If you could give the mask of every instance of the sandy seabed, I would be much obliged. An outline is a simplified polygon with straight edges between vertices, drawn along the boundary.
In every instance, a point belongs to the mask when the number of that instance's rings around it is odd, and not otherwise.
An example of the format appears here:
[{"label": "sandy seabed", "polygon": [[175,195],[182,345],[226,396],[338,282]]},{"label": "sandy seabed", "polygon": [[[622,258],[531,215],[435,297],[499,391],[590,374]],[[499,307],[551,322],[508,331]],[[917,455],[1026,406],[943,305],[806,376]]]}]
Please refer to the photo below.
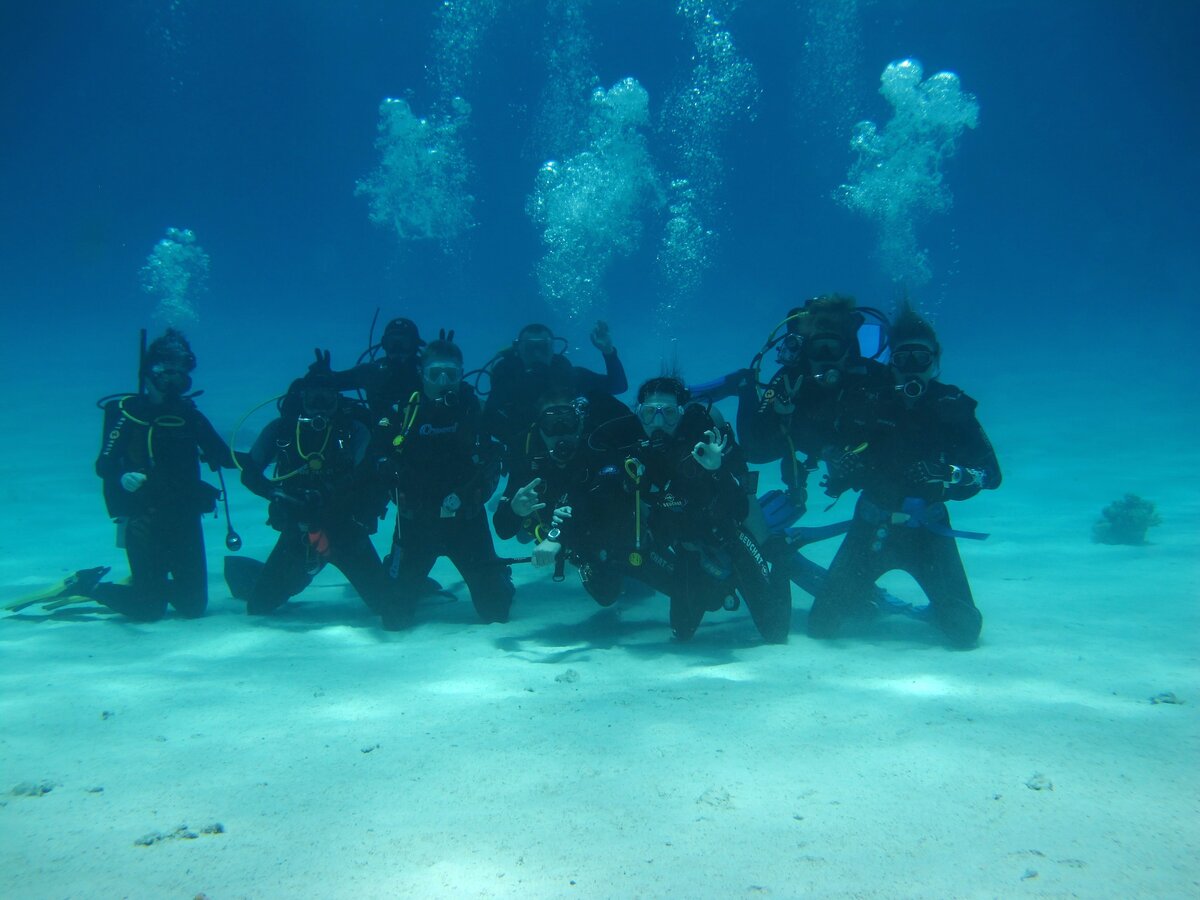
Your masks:
[{"label": "sandy seabed", "polygon": [[[224,522],[209,522],[210,615],[138,626],[84,606],[42,618],[35,609],[0,620],[0,897],[13,898],[459,897],[1194,897],[1200,894],[1200,628],[1197,550],[1200,493],[1181,443],[1159,445],[1160,508],[1165,521],[1145,547],[1108,547],[1089,542],[1097,508],[1124,491],[1103,442],[1089,445],[1089,463],[1060,478],[1045,459],[1074,445],[1069,433],[1038,444],[1032,424],[1014,416],[998,446],[1009,482],[957,510],[957,526],[994,532],[990,541],[960,545],[984,619],[984,639],[974,652],[948,651],[924,624],[893,616],[832,643],[803,637],[808,596],[795,591],[795,632],[788,646],[762,646],[745,611],[712,613],[688,646],[671,642],[662,598],[631,599],[602,611],[579,588],[521,566],[512,623],[480,626],[454,570],[442,562],[434,572],[458,599],[428,603],[408,634],[384,634],[333,571],[273,619],[248,621],[219,578]],[[0,579],[3,601],[83,566],[124,563],[98,508],[97,483],[78,463],[78,450],[48,439],[3,490],[14,520]],[[238,489],[233,512],[250,554],[262,558],[272,542],[257,501]],[[916,600],[911,580],[888,576],[895,592]],[[93,421],[78,426],[90,451]],[[812,553],[827,564],[831,541]],[[847,498],[826,519],[851,509]]]}]

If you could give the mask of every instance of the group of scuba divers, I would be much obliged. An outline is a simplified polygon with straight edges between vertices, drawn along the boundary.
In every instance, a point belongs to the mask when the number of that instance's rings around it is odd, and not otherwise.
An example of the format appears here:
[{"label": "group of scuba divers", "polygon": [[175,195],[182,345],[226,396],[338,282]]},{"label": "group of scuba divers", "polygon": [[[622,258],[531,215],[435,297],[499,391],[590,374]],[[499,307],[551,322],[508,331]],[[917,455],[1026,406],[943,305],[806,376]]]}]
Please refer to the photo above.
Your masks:
[{"label": "group of scuba divers", "polygon": [[[666,595],[671,632],[681,642],[692,637],[706,613],[745,606],[766,643],[785,643],[792,623],[792,583],[814,596],[806,627],[813,638],[832,638],[851,622],[896,612],[927,620],[957,649],[975,646],[982,626],[955,540],[987,536],[952,529],[946,505],[1000,486],[1001,474],[993,449],[976,418],[974,399],[938,379],[941,348],[932,326],[905,302],[892,319],[845,296],[826,294],[790,311],[746,369],[691,389],[673,372],[642,382],[632,408],[615,398],[629,386],[606,323],[598,322],[590,337],[604,359],[604,374],[574,365],[564,354],[566,343],[544,325],[529,325],[482,369],[467,372],[452,330],[426,343],[413,320],[393,318],[352,369],[335,371],[325,350],[276,402],[278,413],[246,452],[231,452],[189,394],[196,360],[183,334],[172,328],[143,349],[139,393],[105,398],[102,447],[95,467],[132,574],[123,584],[103,581],[108,568],[82,570],[44,604],[48,609],[89,599],[137,621],[156,621],[170,607],[186,618],[205,613],[208,574],[200,519],[215,510],[223,492],[202,480],[200,466],[240,469],[242,484],[267,501],[267,523],[280,534],[266,562],[226,556],[226,584],[252,615],[268,615],[302,592],[325,565],[337,566],[388,631],[408,628],[440,585],[428,576],[439,556],[457,567],[482,622],[508,622],[514,595],[512,564],[550,568],[558,582],[571,567],[596,603],[610,607],[628,590]],[[795,525],[807,510],[810,475],[822,465],[824,493],[861,492],[851,521],[817,528]],[[909,572],[929,599],[926,605],[904,603],[875,584],[890,569]],[[806,542],[845,535],[828,571],[800,553]],[[371,538],[391,504],[396,509],[390,552],[381,560]],[[756,464],[780,462],[783,488],[758,495]],[[530,546],[528,558],[500,558],[492,531]],[[736,431],[712,404],[729,396],[737,399]],[[762,361],[773,350],[779,369],[762,382]],[[486,508],[504,475],[505,483],[489,525]],[[225,543],[236,551],[242,542],[230,525]],[[860,347],[860,335],[875,334],[871,348]]]}]

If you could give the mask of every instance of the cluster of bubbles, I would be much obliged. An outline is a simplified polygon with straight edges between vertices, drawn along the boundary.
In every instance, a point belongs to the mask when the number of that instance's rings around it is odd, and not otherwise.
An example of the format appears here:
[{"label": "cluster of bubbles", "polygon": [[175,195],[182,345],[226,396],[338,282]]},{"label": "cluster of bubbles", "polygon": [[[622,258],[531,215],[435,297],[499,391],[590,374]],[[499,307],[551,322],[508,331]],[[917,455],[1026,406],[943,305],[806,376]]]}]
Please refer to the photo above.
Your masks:
[{"label": "cluster of bubbles", "polygon": [[447,112],[418,117],[405,99],[387,98],[381,104],[376,146],[380,155],[379,166],[369,175],[356,183],[356,194],[368,198],[370,220],[376,224],[393,229],[400,241],[428,240],[450,242],[473,225],[473,198],[467,190],[470,172],[462,136],[471,109],[465,100],[456,96],[449,103]]},{"label": "cluster of bubbles", "polygon": [[820,0],[802,4],[803,38],[798,59],[798,105],[804,116],[803,125],[806,132],[827,135],[842,135],[852,127],[856,119],[859,99],[856,84],[862,56],[862,42],[859,10],[860,0]]},{"label": "cluster of bubbles", "polygon": [[699,209],[696,193],[687,179],[678,178],[670,183],[667,210],[668,214],[658,257],[660,272],[666,290],[658,312],[660,320],[667,318],[678,306],[682,298],[693,296],[700,288],[704,272],[711,264],[711,253],[716,241],[716,233],[706,225]]},{"label": "cluster of bubbles", "polygon": [[157,242],[140,271],[140,279],[143,290],[157,300],[153,318],[167,326],[179,326],[198,321],[197,299],[205,290],[210,267],[210,257],[196,241],[194,233],[189,229],[168,228],[165,237]]},{"label": "cluster of bubbles", "polygon": [[645,134],[649,121],[649,96],[634,78],[626,78],[606,90],[598,88],[591,94],[586,147],[563,160],[546,162],[539,171],[526,210],[541,231],[544,254],[536,267],[541,290],[548,302],[576,318],[590,312],[603,296],[602,278],[616,256],[633,252],[641,242],[646,211],[659,205],[659,189]]},{"label": "cluster of bubbles", "polygon": [[681,300],[696,293],[706,269],[711,266],[717,235],[710,225],[719,212],[718,196],[723,177],[722,143],[738,122],[752,118],[759,93],[757,79],[750,63],[738,53],[723,20],[736,9],[737,0],[716,3],[705,0],[680,0],[676,13],[684,20],[692,51],[693,67],[688,80],[670,98],[663,113],[663,130],[671,147],[677,177],[672,180],[659,263],[666,290],[660,315],[669,314]]},{"label": "cluster of bubbles", "polygon": [[[543,296],[550,304],[576,318],[589,312],[603,299],[603,276],[615,258],[639,247],[648,218],[665,215],[657,261],[665,289],[660,318],[696,292],[710,263],[717,236],[710,224],[719,213],[717,199],[723,175],[722,142],[739,120],[750,117],[759,92],[752,66],[738,54],[723,19],[734,11],[738,0],[680,0],[675,11],[683,21],[693,65],[687,79],[668,98],[656,129],[667,149],[667,166],[673,174],[666,192],[643,133],[650,128],[649,99],[641,85],[629,77],[608,91],[596,88],[584,18],[586,3],[548,0],[548,87],[544,90],[536,138],[538,148],[562,155],[540,169],[527,209],[542,233],[545,253],[537,269]],[[591,102],[585,107],[578,100],[590,94]]]},{"label": "cluster of bubbles", "polygon": [[501,0],[443,0],[437,8],[434,35],[434,61],[428,72],[435,99],[428,115],[418,116],[407,99],[387,98],[380,104],[377,143],[379,166],[366,177],[356,182],[356,195],[367,197],[371,222],[393,230],[400,242],[435,241],[447,248],[474,225],[474,198],[469,191],[472,172],[464,141],[472,109],[464,96],[472,85],[479,48],[505,3]]},{"label": "cluster of bubbles", "polygon": [[436,11],[436,24],[433,38],[435,57],[432,75],[439,96],[446,98],[467,94],[470,85],[479,48],[501,10],[503,0],[442,0]]},{"label": "cluster of bubbles", "polygon": [[963,92],[956,74],[940,72],[923,81],[923,67],[914,59],[890,63],[882,75],[880,92],[894,108],[892,119],[881,129],[868,120],[857,124],[850,148],[858,155],[836,196],[843,204],[875,221],[880,228],[880,256],[885,269],[893,280],[913,287],[928,282],[931,276],[927,252],[918,246],[915,227],[927,215],[949,209],[953,198],[943,179],[943,165],[954,153],[963,130],[977,127],[979,108],[973,95]]},{"label": "cluster of bubbles", "polygon": [[545,29],[546,79],[542,92],[531,141],[532,156],[537,160],[560,158],[576,152],[587,142],[589,107],[586,100],[600,85],[591,60],[591,43],[585,20],[589,0],[547,0]]},{"label": "cluster of bubbles", "polygon": [[177,92],[184,86],[186,58],[188,49],[188,35],[192,28],[193,0],[149,0],[143,4],[149,48],[163,68],[166,84],[172,92]]}]

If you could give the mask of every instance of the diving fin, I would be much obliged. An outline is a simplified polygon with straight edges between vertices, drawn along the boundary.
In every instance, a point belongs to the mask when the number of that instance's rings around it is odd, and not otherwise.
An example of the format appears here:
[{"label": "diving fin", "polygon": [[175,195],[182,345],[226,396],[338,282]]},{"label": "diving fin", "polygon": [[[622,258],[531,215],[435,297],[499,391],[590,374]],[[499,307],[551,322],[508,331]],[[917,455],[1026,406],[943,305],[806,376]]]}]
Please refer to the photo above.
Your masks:
[{"label": "diving fin", "polygon": [[95,604],[100,603],[95,597],[83,594],[71,594],[65,596],[59,597],[49,602],[43,604],[42,609],[45,611],[54,611],[68,606],[88,603]]},{"label": "diving fin", "polygon": [[246,601],[251,597],[256,583],[266,563],[247,557],[227,555],[224,559],[224,577],[232,597],[239,600]]},{"label": "diving fin", "polygon": [[[53,609],[66,603],[51,605],[55,601],[70,598],[85,598],[111,569],[106,565],[92,568],[78,570],[55,584],[6,604],[5,609],[11,612],[17,612],[33,605],[44,604],[47,609]],[[74,599],[69,602],[80,602]]]},{"label": "diving fin", "polygon": [[440,596],[452,600],[456,599],[454,594],[445,588],[436,580],[431,577],[427,576],[422,586],[419,590],[419,596],[423,597]]}]

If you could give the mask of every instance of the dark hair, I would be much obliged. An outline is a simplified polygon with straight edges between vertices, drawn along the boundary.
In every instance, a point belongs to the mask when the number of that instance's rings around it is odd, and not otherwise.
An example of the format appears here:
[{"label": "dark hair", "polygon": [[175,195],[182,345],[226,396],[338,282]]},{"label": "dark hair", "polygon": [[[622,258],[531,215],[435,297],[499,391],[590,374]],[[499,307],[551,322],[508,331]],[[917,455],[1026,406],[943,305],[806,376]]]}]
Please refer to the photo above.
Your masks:
[{"label": "dark hair", "polygon": [[657,393],[672,394],[679,404],[683,405],[690,401],[691,395],[689,390],[679,376],[675,374],[667,374],[646,380],[639,388],[637,394],[637,402],[642,403],[650,394]]},{"label": "dark hair", "polygon": [[168,327],[162,336],[156,338],[147,348],[142,363],[143,375],[155,364],[173,362],[190,373],[196,366],[196,359],[186,338],[180,330]]},{"label": "dark hair", "polygon": [[553,338],[554,336],[553,330],[548,326],[540,323],[530,323],[521,328],[517,336],[518,341],[524,338],[532,332],[544,332],[548,334]]},{"label": "dark hair", "polygon": [[835,334],[848,338],[855,337],[859,328],[865,322],[863,315],[856,310],[856,299],[851,296],[834,293],[812,298],[806,302],[801,312],[805,314],[792,321],[796,323],[796,332],[809,337],[819,334]]},{"label": "dark hair", "polygon": [[935,331],[929,322],[924,318],[905,300],[901,305],[894,317],[889,331],[889,342],[893,348],[914,340],[926,341],[930,343],[935,353],[940,353],[940,345]]},{"label": "dark hair", "polygon": [[456,360],[461,367],[463,363],[463,355],[461,349],[452,340],[439,338],[428,343],[421,353],[421,360],[423,364],[431,359],[439,358],[444,359],[448,358]]}]

